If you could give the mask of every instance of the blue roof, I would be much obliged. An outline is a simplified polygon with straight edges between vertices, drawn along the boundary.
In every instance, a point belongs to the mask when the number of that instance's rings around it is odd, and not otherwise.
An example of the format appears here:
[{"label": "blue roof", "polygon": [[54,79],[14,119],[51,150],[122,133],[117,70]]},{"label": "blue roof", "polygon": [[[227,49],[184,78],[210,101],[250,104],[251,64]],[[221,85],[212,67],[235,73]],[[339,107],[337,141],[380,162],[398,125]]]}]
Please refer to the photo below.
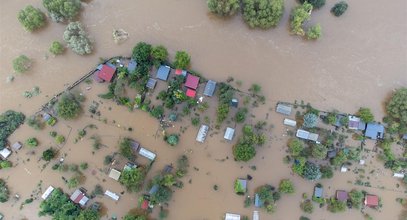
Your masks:
[{"label": "blue roof", "polygon": [[323,196],[323,188],[317,187],[315,187],[314,190],[314,196],[318,198],[324,197]]},{"label": "blue roof", "polygon": [[137,66],[137,62],[133,59],[132,58],[128,64],[128,67],[127,68],[130,73],[134,71],[135,71],[135,70]]},{"label": "blue roof", "polygon": [[156,85],[157,81],[157,80],[150,78],[149,77],[148,83],[147,81],[146,87],[150,89],[154,89]]},{"label": "blue roof", "polygon": [[255,194],[255,207],[259,208],[263,206],[264,204],[264,202],[260,199],[259,194]]},{"label": "blue roof", "polygon": [[160,66],[157,72],[156,78],[160,79],[164,81],[167,81],[170,71],[170,67],[169,66],[165,66],[163,65],[161,66]]},{"label": "blue roof", "polygon": [[404,134],[402,138],[406,140],[407,140],[407,133],[405,134]]},{"label": "blue roof", "polygon": [[149,192],[150,196],[151,195],[155,194],[158,190],[159,189],[159,185],[158,184],[154,184],[156,185],[153,185]]},{"label": "blue roof", "polygon": [[368,123],[366,128],[365,135],[365,136],[374,140],[379,139],[377,138],[382,139],[384,134],[384,126],[378,123]]},{"label": "blue roof", "polygon": [[209,80],[206,85],[204,91],[204,93],[203,94],[210,97],[213,96],[214,93],[216,88],[216,82],[211,80]]}]

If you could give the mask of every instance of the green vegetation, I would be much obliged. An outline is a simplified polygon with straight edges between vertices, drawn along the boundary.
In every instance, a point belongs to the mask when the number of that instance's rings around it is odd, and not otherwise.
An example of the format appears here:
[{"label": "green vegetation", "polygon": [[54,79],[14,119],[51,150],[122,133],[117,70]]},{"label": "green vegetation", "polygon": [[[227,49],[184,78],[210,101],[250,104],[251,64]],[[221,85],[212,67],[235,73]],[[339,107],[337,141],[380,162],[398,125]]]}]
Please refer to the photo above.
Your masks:
[{"label": "green vegetation", "polygon": [[240,3],[239,0],[208,0],[207,3],[208,7],[211,12],[220,16],[231,16],[237,13],[240,7]]},{"label": "green vegetation", "polygon": [[259,196],[260,199],[264,204],[263,208],[264,207],[268,213],[271,213],[275,211],[275,202],[280,199],[280,195],[279,193],[274,191],[276,189],[272,186],[267,184],[260,187],[256,190],[256,192]]},{"label": "green vegetation", "polygon": [[336,16],[338,17],[342,15],[347,9],[348,8],[348,4],[344,1],[340,1],[340,2],[335,4],[331,9],[330,11]]},{"label": "green vegetation", "polygon": [[172,195],[172,193],[171,189],[165,186],[161,185],[160,185],[157,192],[152,195],[151,197],[151,201],[153,204],[157,204],[167,202],[171,199]]},{"label": "green vegetation", "polygon": [[175,57],[174,66],[178,69],[185,69],[189,67],[190,63],[190,59],[191,59],[187,52],[183,51],[177,51],[175,55]]},{"label": "green vegetation", "polygon": [[318,23],[317,25],[310,27],[306,33],[308,39],[317,39],[321,37],[322,35],[321,31],[321,27]]},{"label": "green vegetation", "polygon": [[147,66],[151,65],[151,61],[150,58],[153,49],[151,45],[144,42],[139,42],[133,49],[132,54],[132,58],[142,65],[147,65]]},{"label": "green vegetation", "polygon": [[186,155],[182,155],[178,158],[177,163],[177,167],[176,172],[175,172],[177,177],[182,177],[187,174],[189,165],[189,161],[187,156]]},{"label": "green vegetation", "polygon": [[305,179],[312,180],[317,180],[321,178],[322,176],[319,165],[316,164],[308,161],[305,164],[303,172],[303,176]]},{"label": "green vegetation", "polygon": [[56,105],[56,110],[59,116],[64,119],[68,120],[69,119],[73,119],[78,117],[81,111],[81,106],[79,102],[72,93],[66,93],[61,96],[61,97]]},{"label": "green vegetation", "polygon": [[226,119],[229,113],[229,106],[234,94],[234,89],[229,85],[225,83],[220,83],[219,88],[218,99],[219,97],[219,105],[217,109],[217,123],[220,124]]},{"label": "green vegetation", "polygon": [[277,26],[282,17],[284,10],[284,0],[243,0],[243,17],[245,22],[252,28],[258,27],[263,29],[267,29],[272,27]]},{"label": "green vegetation", "polygon": [[30,60],[26,55],[20,55],[12,61],[14,71],[18,73],[23,73],[29,70],[32,64],[31,58]]},{"label": "green vegetation", "polygon": [[164,108],[160,105],[161,106],[155,106],[152,110],[151,108],[150,115],[153,117],[159,119],[163,116],[164,112]]},{"label": "green vegetation", "polygon": [[168,57],[168,52],[166,48],[164,46],[160,45],[155,47],[151,50],[151,57],[153,58],[153,62],[155,66],[158,66],[164,62],[167,61]]},{"label": "green vegetation", "polygon": [[3,169],[12,167],[12,163],[9,161],[1,161],[0,164],[0,168]]},{"label": "green vegetation", "polygon": [[50,52],[55,55],[57,55],[62,54],[65,50],[64,46],[58,41],[53,41],[50,48],[49,47],[49,52]]},{"label": "green vegetation", "polygon": [[80,168],[83,170],[86,170],[88,167],[88,163],[84,162],[80,164]]},{"label": "green vegetation", "polygon": [[49,161],[53,159],[56,155],[56,153],[54,149],[52,148],[50,148],[48,149],[44,151],[43,150],[42,157],[45,161]]},{"label": "green vegetation", "polygon": [[126,214],[128,215],[124,216],[123,220],[147,220],[147,219],[144,215],[140,215]]},{"label": "green vegetation", "polygon": [[313,212],[314,208],[312,201],[308,199],[308,200],[305,201],[301,203],[300,208],[306,213],[312,214],[311,213]]},{"label": "green vegetation", "polygon": [[2,150],[6,145],[7,147],[7,139],[20,125],[24,123],[25,117],[23,113],[10,110],[8,110],[0,115],[0,150]]},{"label": "green vegetation", "polygon": [[305,1],[306,2],[310,3],[313,7],[313,8],[318,9],[325,5],[326,0],[299,0],[299,1],[302,5]]},{"label": "green vegetation", "polygon": [[72,51],[76,53],[76,54],[83,55],[92,53],[93,48],[92,44],[85,31],[82,24],[79,22],[72,22],[67,25],[67,26],[64,32],[63,37],[64,41],[67,43],[68,47],[72,49]]},{"label": "green vegetation", "polygon": [[288,179],[284,179],[280,181],[279,188],[278,187],[279,192],[284,193],[286,193],[291,194],[295,192],[294,186],[292,181]]},{"label": "green vegetation", "polygon": [[246,116],[248,112],[247,108],[240,108],[236,113],[235,117],[235,121],[238,123],[243,123],[245,121],[246,117]]},{"label": "green vegetation", "polygon": [[345,161],[346,163],[347,157],[343,150],[340,150],[336,155],[335,157],[330,160],[332,161],[330,161],[333,166],[341,166]]},{"label": "green vegetation", "polygon": [[321,159],[325,159],[327,155],[328,150],[327,147],[321,144],[315,144],[312,146],[311,153],[314,158]]},{"label": "green vegetation", "polygon": [[364,197],[364,194],[360,191],[353,189],[353,190],[349,192],[349,198],[351,202],[353,208],[360,209],[362,204],[362,201]]},{"label": "green vegetation", "polygon": [[97,211],[90,209],[85,209],[81,211],[79,215],[76,219],[77,220],[98,220],[100,219],[100,215]]},{"label": "green vegetation", "polygon": [[361,119],[363,121],[367,123],[372,122],[374,121],[374,117],[370,109],[368,108],[362,108],[364,107],[360,108],[357,114]]},{"label": "green vegetation", "polygon": [[171,134],[167,136],[165,136],[165,140],[168,144],[172,146],[176,146],[179,142],[179,135],[177,134]]},{"label": "green vegetation", "polygon": [[79,184],[79,178],[77,176],[73,176],[75,177],[71,177],[68,181],[67,184],[68,188],[76,188]]},{"label": "green vegetation", "polygon": [[200,118],[199,117],[195,117],[191,119],[191,122],[193,126],[197,127],[200,123]]},{"label": "green vegetation", "polygon": [[344,212],[346,209],[346,203],[335,199],[336,198],[331,198],[329,201],[328,206],[328,210],[334,213],[340,212]]},{"label": "green vegetation", "polygon": [[46,19],[44,14],[41,10],[30,5],[29,5],[24,8],[25,9],[20,10],[18,14],[18,18],[19,22],[23,25],[24,29],[30,32],[34,31],[44,26],[45,25],[45,21]]},{"label": "green vegetation", "polygon": [[0,179],[0,203],[4,203],[8,201],[9,197],[9,192],[8,187],[6,183],[3,179]]},{"label": "green vegetation", "polygon": [[81,6],[81,2],[78,0],[43,0],[43,5],[47,10],[52,20],[56,22],[64,22],[67,20],[69,21],[75,18],[78,14],[80,10]]},{"label": "green vegetation", "polygon": [[391,98],[386,105],[386,108],[387,114],[385,122],[389,125],[387,131],[393,134],[396,133],[402,135],[407,133],[407,87],[404,87],[397,90],[393,93]]},{"label": "green vegetation", "polygon": [[119,180],[121,184],[123,184],[128,190],[132,192],[136,192],[140,191],[141,188],[145,177],[145,171],[141,168],[134,168],[130,169],[127,169],[122,172]]},{"label": "green vegetation", "polygon": [[27,139],[25,143],[29,146],[32,147],[37,147],[38,145],[38,141],[35,137],[31,137]]},{"label": "green vegetation", "polygon": [[324,179],[329,179],[333,177],[333,170],[331,166],[327,165],[328,166],[321,166],[320,169],[322,175],[321,178]]},{"label": "green vegetation", "polygon": [[303,119],[304,121],[303,126],[307,128],[312,128],[316,126],[318,122],[318,115],[312,113],[308,113],[304,115]]},{"label": "green vegetation", "polygon": [[305,35],[305,31],[303,30],[303,26],[304,22],[308,21],[310,18],[313,7],[310,3],[306,2],[303,3],[303,4],[296,7],[292,10],[290,17],[290,23],[291,31],[292,33],[298,35],[303,36]]},{"label": "green vegetation", "polygon": [[234,186],[234,190],[236,194],[240,195],[244,195],[246,193],[246,189],[243,186],[239,179],[238,178],[235,182]]},{"label": "green vegetation", "polygon": [[57,144],[61,144],[65,142],[65,137],[62,135],[58,135],[55,137],[55,141]]},{"label": "green vegetation", "polygon": [[237,144],[233,147],[233,154],[235,158],[235,160],[239,161],[243,161],[247,162],[248,161],[254,157],[256,153],[255,145],[262,145],[266,142],[266,138],[263,134],[259,132],[255,133],[252,126],[250,125],[244,125],[243,130],[243,135],[239,140]]},{"label": "green vegetation", "polygon": [[131,143],[132,140],[128,138],[124,138],[120,141],[119,146],[119,151],[122,156],[130,160],[133,160],[134,155]]},{"label": "green vegetation", "polygon": [[291,155],[295,157],[300,156],[304,149],[304,146],[302,141],[296,138],[292,138],[289,142],[288,145]]}]

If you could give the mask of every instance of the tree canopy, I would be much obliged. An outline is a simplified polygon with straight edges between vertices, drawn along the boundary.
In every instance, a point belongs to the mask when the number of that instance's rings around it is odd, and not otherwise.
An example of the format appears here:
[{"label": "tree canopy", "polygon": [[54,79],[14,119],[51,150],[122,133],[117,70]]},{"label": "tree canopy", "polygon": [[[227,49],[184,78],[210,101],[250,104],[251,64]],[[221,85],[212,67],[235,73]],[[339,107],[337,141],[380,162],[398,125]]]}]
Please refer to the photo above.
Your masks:
[{"label": "tree canopy", "polygon": [[258,27],[265,29],[276,26],[282,18],[284,10],[284,0],[243,0],[243,17],[245,22],[252,28]]},{"label": "tree canopy", "polygon": [[304,2],[308,2],[309,3],[316,9],[318,9],[325,5],[326,0],[299,0],[299,2],[303,4]]},{"label": "tree canopy", "polygon": [[288,146],[292,156],[296,157],[297,156],[301,155],[302,151],[304,150],[304,146],[302,141],[296,138],[294,138],[289,141]]},{"label": "tree canopy", "polygon": [[407,133],[407,87],[403,87],[395,91],[388,103],[386,104],[386,108],[387,114],[390,119],[390,127],[393,127],[395,131],[399,132],[401,134]]},{"label": "tree canopy", "polygon": [[133,49],[132,54],[132,58],[136,60],[139,63],[143,65],[149,65],[151,64],[151,60],[150,58],[153,49],[151,45],[144,42],[139,42]]},{"label": "tree canopy", "polygon": [[141,168],[134,168],[130,169],[127,169],[122,172],[119,180],[129,191],[136,192],[140,191],[141,187],[145,177],[145,173],[143,169]]},{"label": "tree canopy", "polygon": [[64,119],[73,119],[78,117],[81,111],[81,106],[80,104],[76,99],[73,94],[67,93],[66,93],[61,96],[56,106],[56,108],[58,115],[59,116]]},{"label": "tree canopy", "polygon": [[240,3],[239,0],[208,0],[207,2],[209,10],[213,13],[220,16],[230,16],[234,15],[238,11],[240,7]]},{"label": "tree canopy", "polygon": [[291,31],[292,33],[298,35],[303,36],[305,35],[305,31],[303,30],[303,26],[304,22],[309,20],[311,16],[311,14],[313,7],[310,3],[306,2],[303,3],[303,4],[296,7],[292,10],[290,17],[290,23]]},{"label": "tree canopy", "polygon": [[338,17],[342,15],[347,9],[348,8],[348,4],[344,1],[342,1],[340,2],[335,4],[331,9],[331,13],[332,13],[336,16]]},{"label": "tree canopy", "polygon": [[122,156],[130,160],[132,160],[134,156],[132,147],[131,143],[131,139],[127,138],[124,138],[120,141],[119,146],[119,151]]},{"label": "tree canopy", "polygon": [[7,139],[20,125],[24,123],[25,117],[23,113],[10,110],[8,110],[0,115],[0,150],[2,150],[7,144]]},{"label": "tree canopy", "polygon": [[67,20],[69,21],[75,18],[78,14],[80,10],[81,6],[81,2],[78,0],[43,0],[43,4],[44,6],[47,10],[52,20],[56,22],[63,22]]},{"label": "tree canopy", "polygon": [[175,57],[174,66],[178,69],[184,69],[188,68],[190,64],[190,60],[191,58],[187,52],[183,51],[177,51],[175,55]]},{"label": "tree canopy", "polygon": [[59,189],[55,189],[47,199],[42,201],[40,205],[40,209],[39,216],[42,216],[49,215],[53,217],[53,219],[73,219],[78,216],[79,216],[80,212],[80,208],[71,202],[67,196]]},{"label": "tree canopy", "polygon": [[295,189],[294,188],[293,182],[291,180],[287,179],[284,179],[280,181],[279,188],[279,192],[283,193],[287,193],[289,194],[294,193]]},{"label": "tree canopy", "polygon": [[310,113],[306,113],[308,114],[305,114],[303,118],[304,120],[303,126],[308,128],[312,128],[316,126],[318,122],[318,116],[316,114]]},{"label": "tree canopy", "polygon": [[352,206],[353,207],[357,209],[359,209],[361,207],[362,201],[364,197],[364,194],[362,192],[355,189],[354,189],[349,192],[349,196]]},{"label": "tree canopy", "polygon": [[167,136],[166,137],[166,141],[169,145],[174,146],[178,144],[179,140],[179,135],[175,134],[171,134]]},{"label": "tree canopy", "polygon": [[13,63],[13,69],[18,73],[23,73],[29,70],[32,64],[31,58],[30,60],[26,55],[21,55],[19,56],[13,60],[12,65]]},{"label": "tree canopy", "polygon": [[166,187],[167,186],[160,185],[157,191],[151,197],[151,201],[155,204],[167,202],[171,199],[172,195],[172,192],[170,188]]},{"label": "tree canopy", "polygon": [[305,164],[303,172],[303,177],[309,180],[317,180],[321,178],[322,174],[321,174],[319,165],[315,164],[311,162],[307,161]]},{"label": "tree canopy", "polygon": [[44,160],[49,161],[53,159],[55,157],[56,153],[54,149],[52,148],[50,148],[44,151],[43,152],[42,156]]},{"label": "tree canopy", "polygon": [[243,135],[239,140],[237,144],[233,146],[233,154],[236,160],[239,161],[248,161],[254,157],[256,153],[255,145],[262,145],[266,142],[266,137],[261,133],[256,133],[253,131],[253,127],[250,125],[244,125],[243,128]]},{"label": "tree canopy", "polygon": [[372,122],[374,121],[374,117],[370,109],[369,108],[365,108],[361,107],[358,112],[358,116],[362,119],[361,120],[367,123]]},{"label": "tree canopy", "polygon": [[55,55],[58,55],[63,53],[65,49],[63,45],[58,41],[53,41],[50,48],[49,49],[50,52]]},{"label": "tree canopy", "polygon": [[9,191],[5,181],[1,179],[0,180],[0,203],[3,203],[8,201],[9,197]]},{"label": "tree canopy", "polygon": [[44,14],[41,10],[30,5],[29,5],[24,8],[25,9],[20,10],[18,14],[18,18],[19,22],[23,25],[24,29],[30,32],[34,31],[44,26],[45,25],[45,21],[46,19]]},{"label": "tree canopy", "polygon": [[327,155],[328,150],[327,147],[321,144],[315,144],[312,146],[312,150],[311,153],[314,158],[319,159],[325,159]]},{"label": "tree canopy", "polygon": [[80,55],[90,54],[91,53],[93,49],[92,44],[85,31],[82,24],[79,22],[72,22],[67,25],[67,26],[64,32],[63,37],[64,41],[67,43],[68,47],[72,49],[72,51]]},{"label": "tree canopy", "polygon": [[128,215],[124,216],[123,220],[146,220],[148,219],[144,216],[143,215],[139,215],[127,214]]},{"label": "tree canopy", "polygon": [[153,58],[153,62],[155,66],[159,66],[162,63],[166,61],[167,61],[168,57],[168,52],[166,48],[164,46],[160,45],[155,47],[151,50],[151,57]]},{"label": "tree canopy", "polygon": [[321,31],[322,29],[320,25],[318,24],[316,25],[311,27],[307,30],[306,34],[308,39],[317,39],[321,37],[322,35]]}]

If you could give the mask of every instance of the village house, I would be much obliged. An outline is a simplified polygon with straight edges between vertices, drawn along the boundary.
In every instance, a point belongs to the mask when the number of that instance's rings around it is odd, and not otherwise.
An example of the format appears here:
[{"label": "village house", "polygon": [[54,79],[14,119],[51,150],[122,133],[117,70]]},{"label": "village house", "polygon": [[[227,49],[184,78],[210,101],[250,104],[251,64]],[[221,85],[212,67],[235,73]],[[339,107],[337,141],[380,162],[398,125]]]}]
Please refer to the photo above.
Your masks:
[{"label": "village house", "polygon": [[117,181],[118,181],[121,175],[121,172],[117,170],[112,168],[109,173],[109,177]]},{"label": "village house", "polygon": [[241,218],[241,216],[237,214],[230,213],[226,213],[225,220],[240,220]]},{"label": "village house", "polygon": [[1,150],[0,151],[0,157],[4,160],[5,160],[11,155],[11,151],[6,147]]},{"label": "village house", "polygon": [[231,100],[230,106],[237,108],[238,107],[238,103],[239,103],[238,99],[234,98]]},{"label": "village house", "polygon": [[301,129],[298,129],[296,133],[296,137],[303,139],[309,140],[311,141],[318,142],[318,139],[319,135],[314,133],[309,132]]},{"label": "village house", "polygon": [[197,141],[201,143],[203,143],[205,141],[209,128],[209,126],[203,124],[200,128],[197,135],[196,140]]},{"label": "village house", "polygon": [[384,133],[384,127],[383,125],[378,123],[372,122],[373,123],[368,123],[366,128],[365,135],[368,138],[373,139],[371,140],[383,139]]},{"label": "village house", "polygon": [[175,71],[175,75],[176,75],[180,76],[181,75],[185,77],[187,76],[187,71],[185,70],[180,69],[176,69]]},{"label": "village house", "polygon": [[104,194],[105,195],[114,200],[117,201],[119,200],[120,196],[115,193],[112,192],[108,190],[106,190]]},{"label": "village house", "polygon": [[208,80],[208,81],[205,86],[203,94],[209,97],[212,97],[215,91],[216,87],[216,82],[211,80]]},{"label": "village house", "polygon": [[323,196],[323,188],[318,186],[315,186],[314,189],[314,194],[313,194],[315,198],[322,198]]},{"label": "village house", "polygon": [[379,204],[379,197],[375,195],[373,195],[367,194],[365,197],[364,203],[366,207],[367,206],[373,208],[377,207]]},{"label": "village house", "polygon": [[186,93],[187,96],[193,98],[196,96],[196,90],[198,87],[200,78],[191,74],[188,74],[186,78],[185,87],[187,88]]},{"label": "village house", "polygon": [[276,108],[276,112],[286,115],[290,115],[292,110],[292,108],[290,106],[282,104],[283,103],[278,103]]},{"label": "village house", "polygon": [[264,206],[264,201],[261,200],[259,194],[256,193],[254,197],[255,197],[254,204],[256,208],[260,208]]},{"label": "village house", "polygon": [[89,200],[89,199],[82,190],[78,189],[76,189],[70,197],[70,200],[76,204],[78,204],[82,207],[86,205],[86,204]]},{"label": "village house", "polygon": [[233,137],[234,137],[235,129],[228,127],[227,127],[224,135],[224,139],[229,140],[227,141],[232,141]]},{"label": "village house", "polygon": [[346,191],[342,190],[337,190],[336,193],[336,199],[339,201],[347,201],[348,199],[348,193]]},{"label": "village house", "polygon": [[53,186],[49,186],[46,190],[42,195],[41,197],[44,201],[45,200],[50,196],[54,189],[54,188]]},{"label": "village house", "polygon": [[283,124],[288,126],[295,127],[296,127],[297,123],[295,120],[293,120],[285,118],[283,122]]},{"label": "village house", "polygon": [[131,59],[128,64],[127,67],[128,72],[131,73],[132,73],[136,70],[137,64],[136,60],[132,59]]},{"label": "village house", "polygon": [[154,161],[156,157],[156,154],[142,147],[140,147],[139,154],[140,155],[150,160],[150,161]]},{"label": "village house", "polygon": [[148,83],[147,81],[146,87],[152,90],[154,89],[157,83],[157,80],[153,79],[154,78],[149,78]]},{"label": "village house", "polygon": [[17,141],[18,142],[16,142],[12,145],[12,149],[15,151],[20,150],[22,148],[22,144],[21,143]]},{"label": "village house", "polygon": [[171,69],[170,68],[170,67],[165,65],[161,65],[157,71],[156,78],[164,81],[167,81],[168,79],[169,74]]},{"label": "village house", "polygon": [[348,122],[348,129],[355,130],[361,130],[361,131],[365,130],[366,127],[366,123],[361,120],[360,118],[355,116],[349,115],[348,118],[349,119]]},{"label": "village house", "polygon": [[107,82],[111,82],[116,71],[116,67],[114,65],[110,64],[102,64],[97,67],[96,75],[99,76],[97,77],[103,81]]}]

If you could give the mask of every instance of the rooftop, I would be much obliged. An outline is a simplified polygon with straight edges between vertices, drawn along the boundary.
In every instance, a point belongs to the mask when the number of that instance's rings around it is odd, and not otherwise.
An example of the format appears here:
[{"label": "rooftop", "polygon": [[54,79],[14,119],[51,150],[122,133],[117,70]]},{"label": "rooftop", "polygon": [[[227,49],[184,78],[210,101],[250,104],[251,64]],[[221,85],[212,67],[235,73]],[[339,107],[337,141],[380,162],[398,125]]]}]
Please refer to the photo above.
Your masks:
[{"label": "rooftop", "polygon": [[186,78],[185,86],[192,89],[196,90],[199,84],[199,82],[200,78],[191,74],[188,74]]},{"label": "rooftop", "polygon": [[170,67],[168,66],[161,65],[157,71],[156,78],[161,79],[159,80],[167,81],[170,71]]},{"label": "rooftop", "polygon": [[292,110],[290,106],[279,103],[280,104],[277,104],[276,112],[286,115],[290,115]]},{"label": "rooftop", "polygon": [[133,59],[131,59],[128,64],[127,69],[130,73],[134,72],[137,66],[137,62]]},{"label": "rooftop", "polygon": [[119,180],[121,173],[121,172],[117,170],[112,168],[109,173],[109,177],[117,181]]},{"label": "rooftop", "polygon": [[231,141],[233,139],[234,135],[235,129],[228,127],[227,127],[224,135],[224,139]]},{"label": "rooftop", "polygon": [[192,89],[187,89],[186,94],[186,96],[193,98],[195,98],[196,94],[196,91]]},{"label": "rooftop", "polygon": [[315,187],[314,190],[314,195],[316,198],[320,198],[323,197],[323,188],[321,187]]},{"label": "rooftop", "polygon": [[113,77],[116,70],[116,69],[109,65],[103,64],[101,68],[97,73],[98,77],[103,80],[109,82],[111,82]]},{"label": "rooftop", "polygon": [[366,206],[373,207],[377,207],[379,204],[379,200],[378,196],[374,195],[369,195],[369,194],[365,196],[365,200],[364,203]]},{"label": "rooftop", "polygon": [[203,94],[210,97],[213,96],[214,93],[216,88],[216,82],[211,80],[209,80],[206,84]]},{"label": "rooftop", "polygon": [[340,201],[347,201],[348,197],[348,193],[346,191],[342,190],[337,190],[336,193],[336,199]]},{"label": "rooftop", "polygon": [[84,207],[89,200],[89,198],[85,195],[86,194],[79,189],[76,189],[72,195],[71,194],[70,198],[74,203],[79,204]]},{"label": "rooftop", "polygon": [[373,122],[374,123],[368,123],[366,128],[365,135],[367,137],[374,140],[381,139],[383,138],[384,132],[384,126],[381,124]]},{"label": "rooftop", "polygon": [[196,141],[203,143],[205,141],[209,127],[206,125],[201,125],[201,126],[198,132],[196,139]]},{"label": "rooftop", "polygon": [[157,82],[158,81],[152,78],[149,78],[148,83],[147,81],[146,87],[150,89],[154,89],[156,85]]}]

